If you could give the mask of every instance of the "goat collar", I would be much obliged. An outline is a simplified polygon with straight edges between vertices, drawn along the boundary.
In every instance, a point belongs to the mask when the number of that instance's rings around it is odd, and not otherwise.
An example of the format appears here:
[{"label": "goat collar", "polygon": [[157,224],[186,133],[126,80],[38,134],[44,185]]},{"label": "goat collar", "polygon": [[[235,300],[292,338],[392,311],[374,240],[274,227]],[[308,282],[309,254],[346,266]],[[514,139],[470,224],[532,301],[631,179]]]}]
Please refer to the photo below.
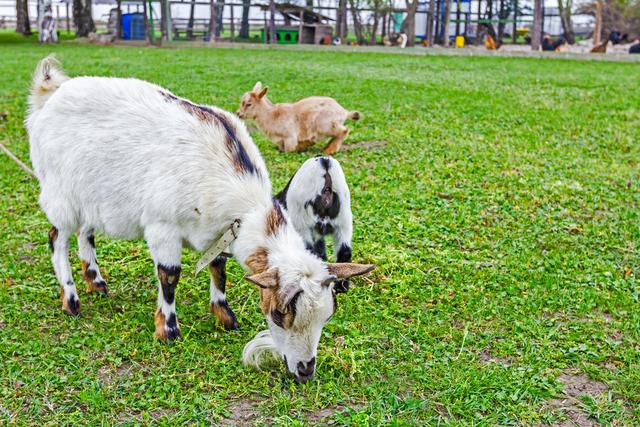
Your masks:
[{"label": "goat collar", "polygon": [[228,245],[234,241],[237,237],[238,232],[240,228],[240,220],[236,219],[230,226],[228,230],[207,249],[198,261],[196,265],[195,274],[196,275],[206,266],[208,265],[227,248]]}]

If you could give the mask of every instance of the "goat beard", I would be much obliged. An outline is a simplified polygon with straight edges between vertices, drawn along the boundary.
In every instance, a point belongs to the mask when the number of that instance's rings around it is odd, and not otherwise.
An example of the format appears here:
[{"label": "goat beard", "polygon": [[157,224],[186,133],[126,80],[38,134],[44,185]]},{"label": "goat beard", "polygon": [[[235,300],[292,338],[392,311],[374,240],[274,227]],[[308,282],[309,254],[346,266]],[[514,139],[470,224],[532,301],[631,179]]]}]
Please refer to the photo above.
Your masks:
[{"label": "goat beard", "polygon": [[243,364],[251,366],[260,369],[270,361],[281,359],[281,356],[276,347],[270,332],[268,329],[260,332],[250,341],[245,345],[242,356]]}]

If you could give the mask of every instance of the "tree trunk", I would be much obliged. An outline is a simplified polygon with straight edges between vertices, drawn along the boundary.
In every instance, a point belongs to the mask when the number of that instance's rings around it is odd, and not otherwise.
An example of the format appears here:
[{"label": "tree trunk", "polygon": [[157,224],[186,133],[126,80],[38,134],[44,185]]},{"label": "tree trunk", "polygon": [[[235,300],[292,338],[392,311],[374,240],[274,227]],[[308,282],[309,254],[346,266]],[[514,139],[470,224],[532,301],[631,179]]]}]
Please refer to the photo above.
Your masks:
[{"label": "tree trunk", "polygon": [[76,37],[87,37],[89,33],[95,31],[95,26],[92,17],[92,13],[91,0],[73,0],[73,10],[74,24],[76,28]]},{"label": "tree trunk", "polygon": [[270,0],[269,5],[270,18],[269,19],[269,24],[270,40],[271,44],[276,44],[277,40],[277,37],[275,27],[275,17],[276,9],[275,2],[274,0]]},{"label": "tree trunk", "polygon": [[444,18],[443,27],[443,47],[449,47],[450,43],[449,32],[450,19],[451,9],[451,4],[452,0],[445,0]]},{"label": "tree trunk", "polygon": [[427,19],[426,35],[429,47],[434,45],[434,28],[435,10],[435,6],[436,0],[430,0],[429,3]]},{"label": "tree trunk", "polygon": [[251,0],[242,0],[242,16],[240,29],[239,36],[241,38],[248,39],[250,30],[249,25],[249,15]]},{"label": "tree trunk", "polygon": [[346,39],[348,35],[347,11],[348,4],[347,0],[339,0],[338,7],[338,16],[339,20],[338,35],[341,39]]},{"label": "tree trunk", "polygon": [[409,1],[405,0],[406,4],[406,16],[402,24],[401,28],[405,33],[407,37],[407,46],[415,46],[415,15],[417,10],[418,4],[418,0]]},{"label": "tree trunk", "polygon": [[57,43],[58,39],[56,29],[56,22],[52,10],[52,0],[38,0],[38,20],[39,42],[42,43]]},{"label": "tree trunk", "polygon": [[350,5],[352,14],[354,26],[354,30],[358,44],[363,44],[365,40],[364,35],[362,23],[360,17],[358,10],[358,6],[354,0],[349,0]]},{"label": "tree trunk", "polygon": [[531,40],[531,44],[532,50],[536,51],[540,50],[541,37],[542,19],[542,0],[534,0],[533,20],[533,24]]},{"label": "tree trunk", "polygon": [[379,4],[377,1],[375,4],[375,8],[373,18],[373,23],[371,32],[370,37],[370,45],[376,45],[377,43],[377,30],[379,22],[379,14],[380,16],[379,8]]},{"label": "tree trunk", "polygon": [[210,0],[210,11],[209,34],[209,42],[214,43],[217,38],[219,33],[218,26],[218,9],[217,0]]},{"label": "tree trunk", "polygon": [[194,22],[195,4],[195,0],[191,1],[189,17],[186,34],[187,39],[190,40],[194,38],[193,27],[194,29]]},{"label": "tree trunk", "polygon": [[[499,3],[499,7],[498,16],[499,18],[497,36],[498,40],[502,41],[504,33],[504,31],[506,23],[504,22],[508,17],[508,12],[506,9],[505,0],[500,0]],[[504,16],[506,12],[507,16]]]},{"label": "tree trunk", "polygon": [[593,34],[593,45],[596,46],[601,43],[602,23],[602,4],[600,0],[596,0],[595,5],[595,26]]},{"label": "tree trunk", "polygon": [[31,35],[32,34],[30,26],[29,15],[28,4],[27,0],[16,0],[16,32],[17,32],[25,36]]},{"label": "tree trunk", "polygon": [[572,0],[558,0],[558,8],[561,21],[563,29],[563,36],[566,42],[570,44],[575,44],[575,37],[573,32],[571,14],[572,4]]},{"label": "tree trunk", "polygon": [[217,23],[215,31],[216,38],[220,37],[222,31],[224,31],[223,24],[223,17],[224,9],[225,3],[224,5],[225,0],[218,0],[217,11]]},{"label": "tree trunk", "polygon": [[313,0],[306,0],[306,7],[309,9],[313,9]]},{"label": "tree trunk", "polygon": [[476,31],[475,44],[476,46],[480,45],[481,41],[482,41],[480,35],[480,34],[482,27],[479,21],[480,21],[481,17],[481,9],[482,1],[478,0],[477,7],[477,18]]}]

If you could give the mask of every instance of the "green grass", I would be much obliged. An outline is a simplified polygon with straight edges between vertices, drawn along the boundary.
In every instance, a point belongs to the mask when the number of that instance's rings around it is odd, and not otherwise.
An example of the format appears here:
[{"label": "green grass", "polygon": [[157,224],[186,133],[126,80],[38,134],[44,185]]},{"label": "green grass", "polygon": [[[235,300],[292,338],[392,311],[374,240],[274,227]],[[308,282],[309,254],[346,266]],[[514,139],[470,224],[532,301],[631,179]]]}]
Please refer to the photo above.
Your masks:
[{"label": "green grass", "polygon": [[[369,280],[357,279],[322,334],[315,380],[298,387],[280,366],[260,373],[240,364],[243,345],[265,326],[256,292],[235,262],[230,263],[228,299],[242,327],[236,334],[222,331],[208,311],[208,277],[185,274],[178,287],[177,302],[183,337],[172,346],[157,342],[152,338],[156,293],[153,265],[143,241],[115,241],[99,234],[96,248],[112,295],[108,299],[79,292],[83,311],[77,319],[63,315],[46,242],[49,223],[38,207],[38,185],[2,154],[0,160],[0,425],[12,420],[21,425],[57,425],[219,423],[228,418],[233,423],[295,425],[323,422],[339,425],[531,425],[559,423],[568,416],[549,402],[564,392],[559,376],[574,369],[607,386],[609,392],[577,401],[584,415],[604,425],[637,425],[640,414],[640,226],[639,210],[640,70],[636,64],[530,59],[449,57],[271,50],[122,48],[81,45],[38,46],[2,32],[0,48],[0,110],[9,113],[0,123],[0,139],[22,158],[28,160],[28,140],[23,126],[30,75],[37,61],[53,50],[71,76],[86,74],[145,78],[194,101],[236,110],[241,94],[259,80],[271,86],[271,100],[287,101],[314,94],[332,96],[348,108],[363,112],[363,120],[354,124],[348,143],[385,139],[389,144],[380,150],[358,148],[338,153],[351,187],[355,222],[354,259],[379,265]],[[282,188],[297,166],[320,149],[282,155],[262,135],[255,135],[276,189]],[[184,271],[192,271],[198,255],[184,251]],[[79,282],[77,252],[73,245],[72,261]]]}]

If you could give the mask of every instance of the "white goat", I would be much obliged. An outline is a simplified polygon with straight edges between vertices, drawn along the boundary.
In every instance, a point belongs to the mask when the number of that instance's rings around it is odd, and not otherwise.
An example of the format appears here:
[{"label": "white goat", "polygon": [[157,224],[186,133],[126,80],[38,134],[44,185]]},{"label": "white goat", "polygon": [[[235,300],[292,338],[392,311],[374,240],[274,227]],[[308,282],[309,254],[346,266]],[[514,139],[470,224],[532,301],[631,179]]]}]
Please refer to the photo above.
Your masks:
[{"label": "white goat", "polygon": [[[294,174],[284,189],[275,197],[287,210],[294,227],[303,238],[308,249],[324,260],[327,260],[325,236],[329,235],[333,236],[334,252],[338,263],[350,262],[352,255],[351,243],[352,237],[352,217],[349,188],[343,171],[338,161],[330,157],[317,156],[306,161]],[[335,292],[347,292],[349,285],[348,280],[338,280],[334,286]]]},{"label": "white goat", "polygon": [[262,88],[261,83],[257,82],[252,91],[244,94],[241,99],[241,105],[236,114],[243,119],[255,119],[260,129],[264,133],[283,151],[302,151],[321,139],[332,138],[323,150],[325,154],[331,155],[338,151],[351,130],[343,124],[348,119],[359,120],[361,114],[356,111],[349,111],[344,108],[335,100],[329,97],[308,97],[293,103],[272,104],[266,97],[268,87]]},{"label": "white goat", "polygon": [[[307,381],[314,373],[317,348],[322,328],[334,311],[333,283],[336,278],[345,278],[369,272],[374,266],[355,264],[327,264],[306,250],[303,241],[278,203],[272,200],[270,183],[264,162],[242,122],[232,114],[214,107],[196,105],[160,87],[140,80],[96,77],[67,78],[51,57],[40,62],[35,72],[26,125],[29,134],[31,159],[41,188],[40,205],[53,226],[49,234],[54,269],[61,288],[62,308],[71,315],[79,313],[79,302],[68,257],[68,239],[77,230],[79,251],[89,291],[99,290],[106,293],[106,285],[99,272],[93,238],[95,231],[122,238],[145,238],[156,267],[158,279],[158,308],[155,316],[156,336],[164,340],[176,339],[180,333],[175,310],[175,291],[181,269],[181,250],[184,244],[199,251],[208,247],[237,219],[242,225],[229,250],[243,267],[252,273],[247,279],[260,287],[261,305],[271,331],[257,335],[255,340],[284,358],[288,369],[298,381]],[[211,276],[210,289],[212,310],[226,328],[237,328],[235,317],[226,302],[223,265],[225,259],[220,257],[209,265]],[[245,361],[257,361],[248,350]],[[249,342],[249,350],[257,347]]]}]

